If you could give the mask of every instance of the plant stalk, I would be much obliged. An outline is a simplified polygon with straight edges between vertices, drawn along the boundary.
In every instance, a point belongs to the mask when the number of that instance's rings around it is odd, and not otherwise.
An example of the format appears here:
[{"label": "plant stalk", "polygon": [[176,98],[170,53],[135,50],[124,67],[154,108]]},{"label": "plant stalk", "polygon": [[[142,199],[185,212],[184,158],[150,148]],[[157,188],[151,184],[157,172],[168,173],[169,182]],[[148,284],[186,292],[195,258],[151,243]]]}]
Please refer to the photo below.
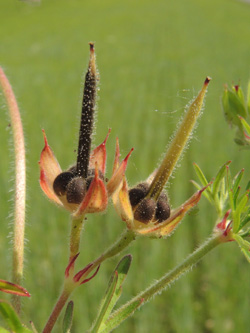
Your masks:
[{"label": "plant stalk", "polygon": [[159,280],[154,283],[144,291],[140,293],[113,313],[109,318],[106,323],[106,328],[101,333],[105,333],[109,332],[119,325],[123,321],[133,314],[139,307],[143,305],[153,297],[168,287],[181,276],[191,270],[191,268],[195,265],[208,253],[221,243],[225,242],[220,234],[216,234],[210,238],[191,254],[180,264],[166,274]]},{"label": "plant stalk", "polygon": [[[7,104],[10,116],[11,124],[13,135],[15,158],[15,196],[14,229],[13,249],[12,270],[12,275],[13,283],[20,285],[22,281],[23,273],[24,242],[25,224],[25,217],[26,185],[26,174],[25,151],[25,147],[22,123],[19,110],[15,96],[11,86],[2,68],[0,66],[0,81]],[[19,296],[14,295],[12,299],[13,306],[19,314],[21,310],[21,302]]]},{"label": "plant stalk", "polygon": [[[103,262],[108,259],[118,254],[130,244],[134,239],[135,241],[136,236],[133,231],[126,229],[117,241],[101,255],[97,259],[92,262],[92,265],[87,271],[81,278],[81,281],[84,280],[89,273],[96,268]],[[70,295],[74,290],[78,285],[79,287],[80,282],[77,284],[66,278],[64,287],[62,293],[57,302],[49,318],[43,331],[43,333],[50,333],[55,325],[56,321],[60,314]],[[73,255],[73,251],[77,255],[79,247],[79,242],[80,238],[79,237],[81,229],[80,226],[81,226],[80,222],[83,220],[78,220],[73,220],[76,224],[77,228],[75,233],[74,223],[72,223],[71,235],[70,248],[70,255]],[[75,245],[73,244],[75,235],[77,240]]]}]

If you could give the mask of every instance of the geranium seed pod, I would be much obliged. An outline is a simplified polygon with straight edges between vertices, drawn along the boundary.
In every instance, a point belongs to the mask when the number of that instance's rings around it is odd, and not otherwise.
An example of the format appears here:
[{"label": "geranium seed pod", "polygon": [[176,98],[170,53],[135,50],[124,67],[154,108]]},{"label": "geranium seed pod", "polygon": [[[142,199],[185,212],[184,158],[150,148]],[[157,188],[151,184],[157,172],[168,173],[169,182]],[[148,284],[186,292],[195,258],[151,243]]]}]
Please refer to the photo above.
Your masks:
[{"label": "geranium seed pod", "polygon": [[156,219],[158,223],[160,223],[164,221],[169,218],[170,214],[170,207],[167,200],[165,200],[165,198],[160,196],[157,202],[157,206],[155,215],[155,219]]},{"label": "geranium seed pod", "polygon": [[146,196],[149,185],[146,183],[141,183],[136,186],[136,187],[129,190],[129,196],[130,202],[132,206],[133,207],[134,207],[139,204],[140,201]]},{"label": "geranium seed pod", "polygon": [[155,214],[156,206],[156,204],[154,200],[150,198],[146,198],[141,201],[137,207],[134,213],[134,217],[136,220],[145,224],[149,223],[153,218]]},{"label": "geranium seed pod", "polygon": [[74,177],[69,183],[66,190],[67,198],[68,203],[79,204],[80,204],[84,197],[86,193],[86,185],[85,180],[81,177]]},{"label": "geranium seed pod", "polygon": [[62,196],[66,193],[66,189],[68,184],[72,179],[74,177],[73,173],[69,172],[62,172],[62,173],[58,175],[55,179],[53,183],[53,187],[54,191],[58,196]]}]

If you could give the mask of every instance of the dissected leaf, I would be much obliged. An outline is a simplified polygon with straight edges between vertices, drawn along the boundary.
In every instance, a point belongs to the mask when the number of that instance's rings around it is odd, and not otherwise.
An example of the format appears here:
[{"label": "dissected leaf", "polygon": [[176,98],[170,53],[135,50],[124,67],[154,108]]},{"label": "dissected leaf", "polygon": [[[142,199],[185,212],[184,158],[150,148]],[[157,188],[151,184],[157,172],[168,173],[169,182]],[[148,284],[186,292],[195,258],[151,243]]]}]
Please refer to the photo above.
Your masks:
[{"label": "dissected leaf", "polygon": [[0,300],[0,312],[2,315],[6,323],[9,327],[12,332],[19,333],[32,333],[32,331],[23,326],[17,314],[12,306],[7,302],[3,300]]},{"label": "dissected leaf", "polygon": [[228,165],[232,162],[230,161],[229,161],[222,165],[222,166],[219,170],[217,174],[213,183],[213,184],[212,190],[214,198],[217,195],[218,191],[219,188],[222,180],[226,174],[227,169],[228,171]]},{"label": "dissected leaf", "polygon": [[235,233],[234,238],[238,244],[241,250],[245,256],[249,263],[250,263],[250,243],[244,239],[240,236],[236,234]]},{"label": "dissected leaf", "polygon": [[67,306],[63,320],[63,333],[70,333],[70,330],[72,325],[73,315],[74,305],[73,301],[69,301],[71,302],[68,302]]}]

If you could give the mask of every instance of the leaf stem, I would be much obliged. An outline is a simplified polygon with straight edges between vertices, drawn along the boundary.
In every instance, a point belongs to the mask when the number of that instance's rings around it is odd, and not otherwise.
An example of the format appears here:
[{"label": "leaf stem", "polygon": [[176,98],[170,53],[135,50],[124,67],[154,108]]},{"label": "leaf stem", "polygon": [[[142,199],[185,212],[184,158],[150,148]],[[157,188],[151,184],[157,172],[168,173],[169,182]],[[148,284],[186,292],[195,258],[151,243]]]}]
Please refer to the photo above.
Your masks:
[{"label": "leaf stem", "polygon": [[128,302],[122,306],[111,315],[106,323],[106,328],[101,332],[104,333],[109,332],[119,325],[123,321],[133,314],[141,305],[143,305],[153,297],[169,286],[181,276],[189,271],[195,265],[209,252],[221,243],[225,241],[220,234],[216,234],[211,237],[206,241],[198,248],[191,254],[180,264],[166,274],[159,280],[154,283],[144,291],[140,293]]},{"label": "leaf stem", "polygon": [[[14,225],[13,255],[12,265],[13,283],[17,284],[21,284],[23,275],[24,240],[25,224],[25,217],[26,185],[26,174],[25,151],[25,147],[22,123],[19,110],[15,96],[11,86],[2,68],[0,66],[0,81],[7,104],[10,116],[11,124],[13,135],[15,158],[15,202]],[[12,300],[15,310],[20,314],[21,306],[20,297],[15,295]]]},{"label": "leaf stem", "polygon": [[[136,236],[133,231],[126,229],[117,241],[101,255],[97,259],[92,262],[92,265],[81,278],[81,281],[84,280],[89,273],[107,259],[112,257],[118,254],[130,244],[134,239],[135,241]],[[74,283],[70,278],[66,279],[63,290],[53,310],[43,331],[43,333],[49,333],[53,328],[55,324],[57,319],[60,314],[70,295],[79,284]],[[74,257],[73,253],[77,254],[79,249],[79,245],[81,228],[82,224],[81,223],[82,220],[73,220],[72,225],[71,233],[70,250],[70,256]],[[74,243],[74,236],[78,241]],[[73,228],[75,224],[76,228]]]},{"label": "leaf stem", "polygon": [[77,218],[72,218],[71,224],[70,243],[70,255],[69,262],[79,251],[81,237],[81,233],[84,225],[84,216],[79,217],[81,218],[75,219]]}]

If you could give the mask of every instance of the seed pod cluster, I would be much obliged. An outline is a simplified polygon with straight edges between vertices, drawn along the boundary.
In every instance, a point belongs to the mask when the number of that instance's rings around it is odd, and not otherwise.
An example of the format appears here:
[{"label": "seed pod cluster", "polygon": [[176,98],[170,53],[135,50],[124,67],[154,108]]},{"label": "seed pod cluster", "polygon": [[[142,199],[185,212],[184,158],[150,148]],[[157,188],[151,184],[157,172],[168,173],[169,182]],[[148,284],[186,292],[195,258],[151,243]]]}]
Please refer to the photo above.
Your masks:
[{"label": "seed pod cluster", "polygon": [[[67,195],[66,196],[68,203],[77,204],[81,203],[93,180],[95,176],[95,169],[89,169],[86,179],[78,175],[76,166],[72,166],[68,171],[63,172],[56,177],[54,181],[53,186],[54,191],[58,197]],[[104,177],[101,171],[99,171],[99,176],[103,181]]]},{"label": "seed pod cluster", "polygon": [[134,217],[136,220],[146,224],[152,221],[160,223],[166,220],[170,215],[170,208],[167,197],[166,193],[162,192],[156,202],[153,198],[147,197],[147,195],[149,188],[149,184],[145,183],[140,183],[136,187],[129,189],[129,196],[130,202],[134,212]]}]

